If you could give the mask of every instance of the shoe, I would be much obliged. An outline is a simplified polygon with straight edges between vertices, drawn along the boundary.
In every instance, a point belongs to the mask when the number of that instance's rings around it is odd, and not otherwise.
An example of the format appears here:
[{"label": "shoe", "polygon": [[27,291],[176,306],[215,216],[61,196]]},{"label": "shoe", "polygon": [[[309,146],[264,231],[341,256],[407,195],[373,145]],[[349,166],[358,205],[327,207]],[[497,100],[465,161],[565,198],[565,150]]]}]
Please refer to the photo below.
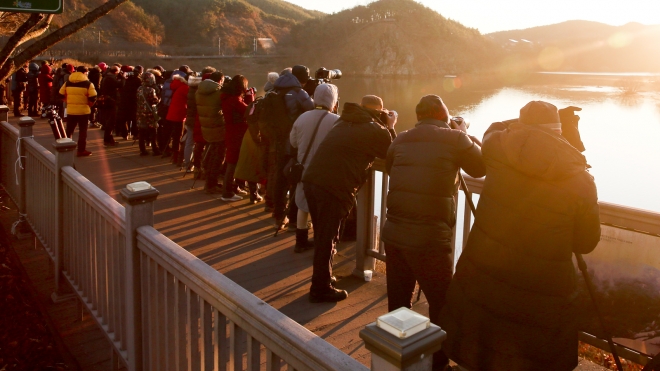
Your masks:
[{"label": "shoe", "polygon": [[309,241],[308,236],[308,229],[296,229],[296,243],[294,249],[294,253],[302,253],[310,249],[314,248],[313,242]]},{"label": "shoe", "polygon": [[193,166],[189,167],[191,168],[187,168],[185,172],[188,173],[186,174],[193,173],[195,169],[195,167]]},{"label": "shoe", "polygon": [[91,156],[93,152],[87,151],[86,150],[81,152],[82,151],[77,152],[77,157],[84,157]]},{"label": "shoe", "polygon": [[229,202],[233,202],[243,200],[243,197],[242,197],[238,195],[234,194],[233,196],[229,197],[222,196],[221,199],[222,201]]},{"label": "shoe", "polygon": [[114,141],[112,142],[104,142],[103,146],[118,146],[118,142]]},{"label": "shoe", "polygon": [[209,188],[205,188],[205,193],[210,194],[218,194],[222,193],[222,188],[217,186]]},{"label": "shoe", "polygon": [[332,275],[330,280],[331,282],[331,284],[335,284],[337,281],[337,280],[336,276]]},{"label": "shoe", "polygon": [[142,151],[144,152],[140,152],[140,156],[147,156],[149,153],[146,151]]},{"label": "shoe", "polygon": [[263,197],[259,195],[259,194],[255,192],[255,194],[250,194],[250,203],[252,204],[256,204],[263,201]]},{"label": "shoe", "polygon": [[243,189],[239,187],[237,187],[234,191],[235,194],[242,195],[248,195],[248,192]]},{"label": "shoe", "polygon": [[333,287],[328,289],[327,291],[321,293],[317,293],[310,291],[309,298],[310,303],[332,302],[338,302],[344,300],[348,297],[348,293],[344,290],[340,290]]}]

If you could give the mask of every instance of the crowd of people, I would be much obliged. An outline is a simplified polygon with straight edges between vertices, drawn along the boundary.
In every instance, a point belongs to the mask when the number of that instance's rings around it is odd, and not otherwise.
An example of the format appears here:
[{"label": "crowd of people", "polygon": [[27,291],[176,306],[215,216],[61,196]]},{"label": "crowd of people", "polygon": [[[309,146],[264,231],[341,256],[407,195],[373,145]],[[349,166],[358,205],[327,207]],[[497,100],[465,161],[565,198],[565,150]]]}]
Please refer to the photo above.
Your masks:
[{"label": "crowd of people", "polygon": [[[482,140],[467,134],[466,122],[452,118],[443,100],[437,95],[424,95],[415,108],[418,121],[413,128],[396,135],[397,113],[386,109],[381,97],[366,94],[359,103],[347,102],[339,114],[338,86],[310,79],[309,69],[301,65],[268,74],[264,97],[258,97],[244,75],[229,77],[209,66],[197,74],[186,65],[173,72],[162,69],[100,64],[93,68],[64,66],[53,73],[46,62],[39,68],[33,64],[16,73],[16,103],[27,90],[29,115],[35,112],[37,91],[42,104],[66,105],[68,111],[67,134],[79,127],[78,156],[89,156],[85,143],[87,126],[98,122],[104,131],[104,145],[116,146],[115,138],[139,140],[139,154],[171,157],[171,161],[205,180],[205,191],[227,202],[239,201],[247,194],[255,205],[265,199],[265,211],[272,213],[275,226],[296,231],[295,253],[314,249],[312,280],[308,298],[312,302],[337,302],[348,298],[348,292],[337,288],[332,269],[336,246],[344,224],[376,158],[384,159],[390,180],[387,198],[387,217],[382,233],[387,259],[386,271],[389,310],[411,306],[416,282],[429,302],[429,318],[447,332],[447,340],[433,358],[433,370],[446,370],[450,358],[470,370],[572,370],[577,364],[577,330],[572,306],[577,291],[571,255],[592,252],[601,237],[596,186],[584,156],[573,107],[562,110],[547,102],[534,101],[521,108],[518,119],[492,124]],[[469,238],[454,272],[451,243],[456,219],[455,196],[460,188],[460,169],[475,178],[486,177]],[[310,226],[313,221],[314,242],[309,239]]]}]

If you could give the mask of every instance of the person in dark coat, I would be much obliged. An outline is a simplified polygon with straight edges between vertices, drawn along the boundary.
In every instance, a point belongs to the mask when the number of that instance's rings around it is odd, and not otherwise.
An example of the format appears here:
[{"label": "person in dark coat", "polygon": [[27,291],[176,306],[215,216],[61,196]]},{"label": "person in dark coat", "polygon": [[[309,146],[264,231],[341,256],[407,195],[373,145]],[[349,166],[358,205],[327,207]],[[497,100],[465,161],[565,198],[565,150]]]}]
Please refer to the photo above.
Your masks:
[{"label": "person in dark coat", "polygon": [[[100,66],[105,65],[102,63],[97,66],[90,68],[88,76],[89,81],[92,83],[97,91],[100,91],[100,86],[101,80],[102,70]],[[96,105],[91,107],[90,122],[90,127],[96,127],[98,122],[98,109]]]},{"label": "person in dark coat", "polygon": [[119,78],[119,68],[114,66],[109,68],[103,76],[101,83],[100,93],[102,105],[99,108],[99,120],[104,131],[104,145],[109,146],[113,146],[117,145],[112,133],[115,128],[117,115],[116,116],[116,111],[119,98],[119,91],[123,85],[123,78]]},{"label": "person in dark coat", "polygon": [[[475,138],[471,138],[452,123],[447,108],[438,95],[429,95],[422,98],[416,108],[418,122],[414,128],[399,134],[387,151],[386,170],[390,176],[389,191],[387,197],[387,218],[382,233],[387,259],[386,271],[388,300],[388,310],[392,311],[402,307],[411,308],[416,281],[429,302],[429,317],[432,323],[438,324],[440,311],[445,302],[446,292],[450,284],[453,271],[452,248],[451,244],[455,222],[455,197],[459,188],[458,173],[461,168],[474,178],[484,177],[487,168],[482,160],[480,142]],[[445,370],[449,359],[440,351],[434,355],[433,370]]]},{"label": "person in dark coat", "polygon": [[21,105],[23,101],[23,95],[26,90],[28,80],[28,76],[27,65],[24,65],[16,71],[12,77],[12,81],[11,86],[12,86],[13,102],[14,107],[13,109],[15,117],[22,117],[21,110]]},{"label": "person in dark coat", "polygon": [[600,225],[596,186],[584,156],[561,136],[561,125],[556,106],[545,102],[533,101],[521,109],[518,121],[494,123],[485,134],[482,152],[487,168],[487,174],[476,212],[475,221],[466,246],[458,262],[455,274],[447,294],[447,302],[440,315],[440,326],[449,334],[442,347],[450,358],[468,370],[551,371],[573,370],[578,364],[578,342],[573,303],[577,295],[576,271],[572,261],[572,253],[587,254],[595,248],[600,238]]},{"label": "person in dark coat", "polygon": [[40,68],[38,64],[34,62],[29,64],[28,75],[27,89],[28,99],[28,116],[34,117],[38,115],[38,108],[37,106],[39,98],[39,84],[38,77],[40,72]]},{"label": "person in dark coat", "polygon": [[340,226],[353,207],[358,189],[365,183],[375,157],[384,158],[395,134],[396,114],[389,115],[387,123],[381,121],[380,116],[383,111],[383,103],[379,97],[369,95],[362,98],[362,104],[346,103],[340,118],[321,143],[303,175],[303,188],[314,226],[315,246],[312,281],[309,298],[310,302],[336,302],[346,299],[348,295],[345,290],[338,290],[333,287],[332,262],[333,250],[338,239]]},{"label": "person in dark coat", "polygon": [[117,127],[116,129],[117,135],[127,140],[129,134],[136,136],[138,131],[136,119],[137,111],[137,92],[142,83],[143,66],[137,66],[131,71],[126,73],[127,77],[120,91],[120,105],[117,114]]}]

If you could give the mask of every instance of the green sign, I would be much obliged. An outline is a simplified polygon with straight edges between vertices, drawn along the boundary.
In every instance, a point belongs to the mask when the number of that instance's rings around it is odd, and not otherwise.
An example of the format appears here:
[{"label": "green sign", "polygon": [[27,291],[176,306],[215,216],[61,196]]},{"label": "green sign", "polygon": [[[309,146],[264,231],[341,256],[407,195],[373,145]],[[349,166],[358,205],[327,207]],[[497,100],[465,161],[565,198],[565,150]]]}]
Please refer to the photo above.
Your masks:
[{"label": "green sign", "polygon": [[0,11],[9,12],[45,13],[54,13],[58,14],[63,12],[63,0],[0,0]]}]

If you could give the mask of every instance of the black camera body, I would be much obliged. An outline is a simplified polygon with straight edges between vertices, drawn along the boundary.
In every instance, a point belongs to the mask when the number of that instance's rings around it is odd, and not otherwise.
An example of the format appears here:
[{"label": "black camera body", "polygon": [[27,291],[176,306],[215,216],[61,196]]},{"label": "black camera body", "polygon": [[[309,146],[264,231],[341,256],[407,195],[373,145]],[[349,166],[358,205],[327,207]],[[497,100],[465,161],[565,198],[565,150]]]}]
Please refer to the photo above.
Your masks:
[{"label": "black camera body", "polygon": [[338,69],[329,70],[324,67],[320,67],[315,73],[315,78],[310,78],[307,82],[303,88],[310,96],[314,96],[315,88],[324,83],[330,83],[332,80],[341,79],[343,73]]}]

